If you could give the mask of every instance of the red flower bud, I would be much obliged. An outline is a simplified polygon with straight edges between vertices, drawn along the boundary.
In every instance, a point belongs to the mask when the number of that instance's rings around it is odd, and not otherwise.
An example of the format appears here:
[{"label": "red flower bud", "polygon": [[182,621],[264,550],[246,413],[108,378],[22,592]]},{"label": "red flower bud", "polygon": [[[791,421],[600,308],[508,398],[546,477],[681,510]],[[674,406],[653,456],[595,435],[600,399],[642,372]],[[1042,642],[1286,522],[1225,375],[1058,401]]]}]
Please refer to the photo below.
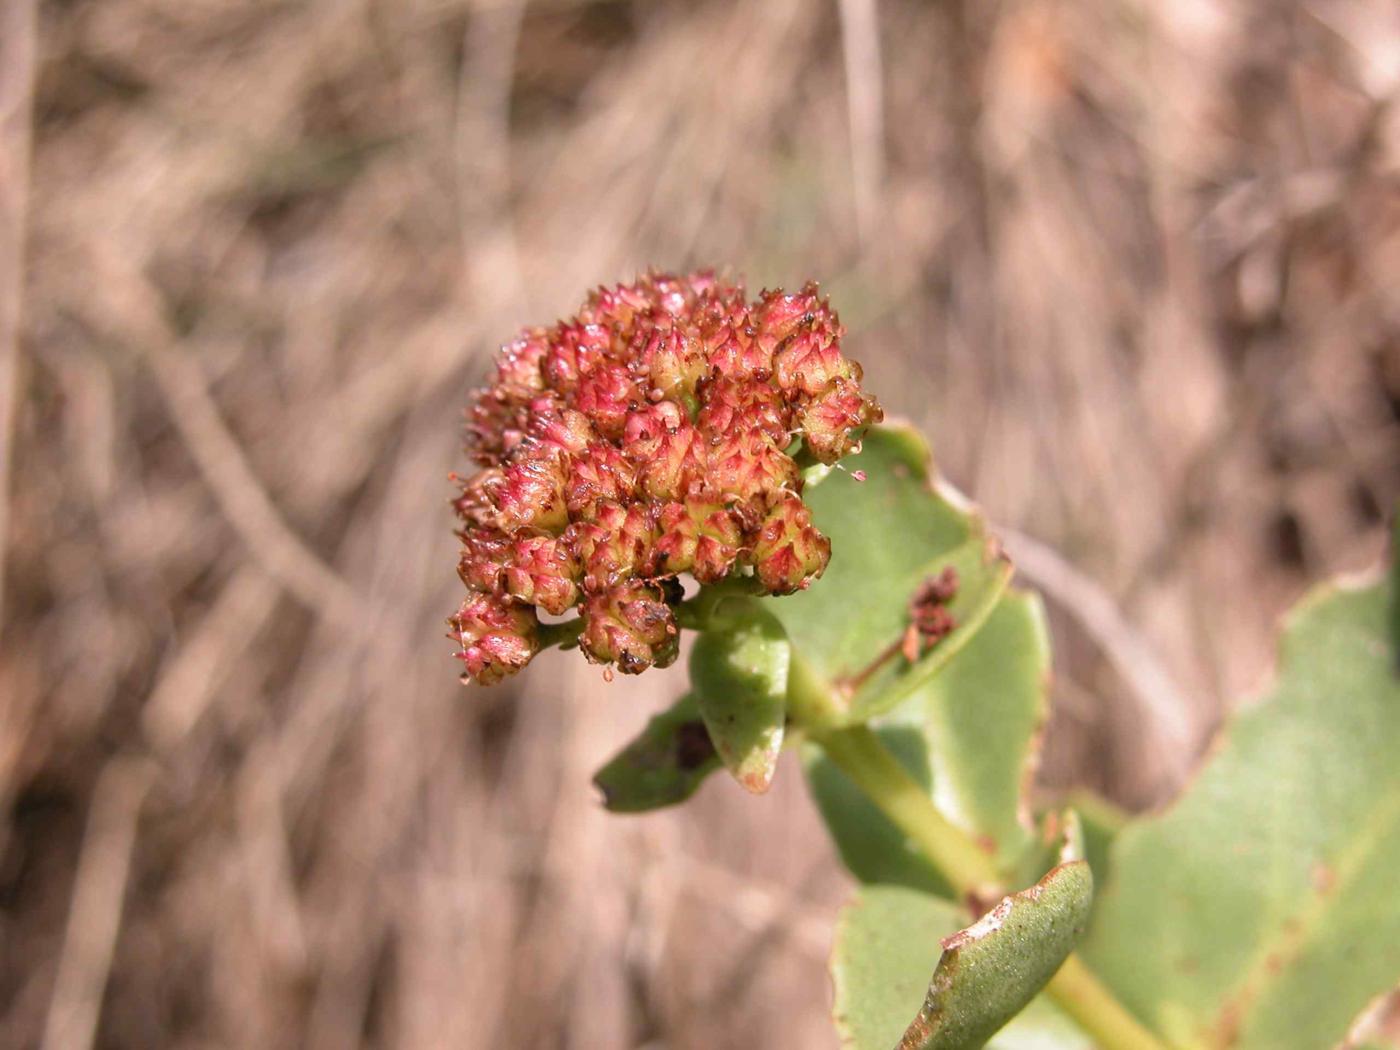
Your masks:
[{"label": "red flower bud", "polygon": [[678,652],[679,631],[672,610],[660,588],[634,581],[587,599],[582,607],[584,625],[579,645],[590,659],[599,663],[616,663],[620,671],[629,674],[639,673],[651,666],[665,667],[674,661]]},{"label": "red flower bud", "polygon": [[753,551],[755,572],[767,590],[775,594],[786,594],[804,588],[824,571],[830,556],[830,541],[812,525],[810,512],[799,497],[784,494],[775,501],[758,532]]},{"label": "red flower bud", "polygon": [[505,593],[516,599],[555,615],[563,615],[578,599],[579,564],[570,546],[561,539],[546,536],[523,536],[514,541],[509,551],[510,564],[503,569],[502,584]]},{"label": "red flower bud", "polygon": [[883,414],[872,398],[862,392],[857,381],[838,377],[823,391],[804,405],[798,416],[799,426],[803,433],[805,447],[822,463],[834,463],[855,448],[860,433],[869,425],[880,420]]},{"label": "red flower bud", "polygon": [[452,637],[461,647],[457,657],[465,664],[465,676],[482,684],[492,684],[524,667],[538,650],[538,621],[534,610],[527,606],[511,605],[490,594],[476,592],[469,595],[455,615],[449,619]]},{"label": "red flower bud", "polygon": [[583,585],[585,592],[594,593],[613,588],[647,568],[652,558],[652,547],[655,537],[655,526],[649,506],[642,504],[624,505],[610,502],[599,503],[595,521],[572,524],[563,537],[574,551],[583,569]]}]

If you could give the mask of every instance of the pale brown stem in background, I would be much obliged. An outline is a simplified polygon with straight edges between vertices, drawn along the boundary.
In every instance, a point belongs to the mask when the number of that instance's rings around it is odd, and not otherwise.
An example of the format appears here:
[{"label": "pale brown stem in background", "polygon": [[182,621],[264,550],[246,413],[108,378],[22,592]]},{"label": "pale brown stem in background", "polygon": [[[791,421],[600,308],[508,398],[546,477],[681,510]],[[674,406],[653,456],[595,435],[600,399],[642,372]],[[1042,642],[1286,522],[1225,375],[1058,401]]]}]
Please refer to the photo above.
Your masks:
[{"label": "pale brown stem in background", "polygon": [[846,85],[852,175],[857,226],[862,249],[867,252],[875,242],[879,219],[881,190],[884,179],[883,69],[879,33],[879,19],[876,0],[840,0],[839,6]]},{"label": "pale brown stem in background", "polygon": [[4,616],[4,573],[15,407],[17,403],[18,357],[25,232],[28,207],[32,112],[36,42],[36,5],[34,0],[7,0],[0,8],[0,624]]},{"label": "pale brown stem in background", "polygon": [[109,761],[97,781],[82,848],[56,981],[48,1012],[42,1050],[87,1050],[92,1046],[121,921],[140,811],[154,777],[155,767],[149,759],[120,756]]}]

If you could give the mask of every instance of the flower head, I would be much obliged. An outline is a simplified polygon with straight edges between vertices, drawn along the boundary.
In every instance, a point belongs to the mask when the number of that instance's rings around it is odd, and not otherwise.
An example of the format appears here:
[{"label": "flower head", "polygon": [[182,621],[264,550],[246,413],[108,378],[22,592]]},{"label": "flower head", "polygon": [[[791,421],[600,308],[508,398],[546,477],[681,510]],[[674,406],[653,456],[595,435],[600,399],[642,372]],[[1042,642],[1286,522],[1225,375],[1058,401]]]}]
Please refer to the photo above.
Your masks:
[{"label": "flower head", "polygon": [[463,523],[459,572],[469,594],[450,624],[469,678],[488,684],[522,668],[540,647],[537,610],[554,615],[578,608],[580,646],[587,657],[630,674],[674,660],[678,644],[676,575],[687,572],[705,585],[742,574],[764,593],[783,594],[806,587],[825,567],[831,550],[801,500],[802,479],[794,454],[800,446],[815,460],[830,464],[855,449],[864,428],[882,417],[878,403],[861,389],[860,365],[841,356],[839,320],[813,284],[792,295],[766,291],[750,303],[742,287],[706,271],[683,277],[653,274],[635,283],[593,291],[576,316],[548,328],[528,328],[500,350],[491,385],[479,392],[468,415],[468,450],[479,467],[452,503]]}]

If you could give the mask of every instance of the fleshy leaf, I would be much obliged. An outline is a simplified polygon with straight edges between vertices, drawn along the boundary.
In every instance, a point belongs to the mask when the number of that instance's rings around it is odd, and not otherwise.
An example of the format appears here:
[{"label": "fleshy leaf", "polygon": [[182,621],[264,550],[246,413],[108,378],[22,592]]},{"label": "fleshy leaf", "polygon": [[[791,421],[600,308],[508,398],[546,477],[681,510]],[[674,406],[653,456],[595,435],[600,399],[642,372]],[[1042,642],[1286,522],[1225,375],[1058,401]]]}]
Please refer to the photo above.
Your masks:
[{"label": "fleshy leaf", "polygon": [[[977,838],[994,843],[1002,870],[1019,872],[1032,841],[1021,795],[1034,764],[1038,734],[1046,716],[1049,654],[1040,602],[1034,595],[1013,591],[1004,594],[985,624],[941,674],[876,724],[876,733],[918,782],[925,786],[946,816]],[[813,795],[847,865],[863,882],[907,885],[940,894],[950,893],[947,883],[908,843],[905,838],[815,747],[807,750],[806,768]],[[1031,882],[1054,863],[1057,835],[1047,846],[1049,860],[1034,870]]]},{"label": "fleshy leaf", "polygon": [[1084,837],[1084,855],[1094,873],[1096,885],[1107,886],[1111,865],[1112,845],[1118,834],[1129,822],[1129,815],[1111,802],[1086,790],[1072,791],[1066,801],[1078,818]]},{"label": "fleshy leaf", "polygon": [[[863,440],[861,453],[842,462],[851,469],[833,471],[803,492],[817,527],[831,539],[833,556],[824,576],[802,592],[770,603],[792,641],[820,678],[853,692],[847,722],[860,723],[889,710],[949,662],[989,615],[1010,576],[1010,567],[992,543],[979,516],[933,485],[930,453],[922,438],[910,427],[893,425],[872,427]],[[958,572],[959,586],[949,608],[957,627],[911,666],[897,651],[909,622],[909,602],[921,584],[951,565]]]},{"label": "fleshy leaf", "polygon": [[700,633],[690,657],[690,677],[699,710],[721,761],[746,791],[764,793],[771,784],[783,741],[791,648],[781,624],[768,613],[748,601],[743,614],[718,627]]},{"label": "fleshy leaf", "polygon": [[605,807],[613,812],[626,813],[643,812],[680,803],[691,796],[705,778],[721,766],[694,696],[687,695],[671,707],[651,719],[642,733],[595,774],[594,782],[602,792]]},{"label": "fleshy leaf", "polygon": [[1086,958],[1129,1008],[1172,1043],[1247,1050],[1314,1050],[1335,1045],[1364,1005],[1400,980],[1400,910],[1395,904],[1400,848],[1400,680],[1388,621],[1394,583],[1352,590],[1323,589],[1292,615],[1284,636],[1279,677],[1269,697],[1231,720],[1211,760],[1183,796],[1162,815],[1129,825],[1111,851],[1112,872],[1085,945]]},{"label": "fleshy leaf", "polygon": [[[977,1050],[1033,1000],[1073,949],[1086,924],[1093,893],[1093,879],[1086,862],[1069,858],[1029,889],[1006,898],[969,928],[957,930],[959,909],[949,902],[900,887],[864,887],[841,919],[833,961],[837,1025],[849,1050]],[[920,1007],[920,963],[926,968],[939,947],[943,948]],[[1008,1038],[1001,1044],[1009,1049],[1023,1044]]]}]

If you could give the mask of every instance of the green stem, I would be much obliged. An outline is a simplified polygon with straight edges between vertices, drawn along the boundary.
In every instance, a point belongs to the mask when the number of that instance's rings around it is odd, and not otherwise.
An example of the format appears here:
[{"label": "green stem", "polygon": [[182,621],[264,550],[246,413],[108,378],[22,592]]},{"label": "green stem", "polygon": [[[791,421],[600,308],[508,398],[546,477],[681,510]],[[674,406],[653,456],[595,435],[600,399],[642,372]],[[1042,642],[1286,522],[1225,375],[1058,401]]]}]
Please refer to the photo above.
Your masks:
[{"label": "green stem", "polygon": [[[992,856],[943,816],[924,789],[915,781],[868,727],[862,725],[844,729],[811,732],[812,738],[824,748],[828,756],[909,839],[938,867],[962,896],[983,900],[1000,892],[1000,877]],[[1076,955],[1070,955],[1046,988],[1048,995],[1104,1050],[1166,1050],[1166,1046],[1136,1020]]]},{"label": "green stem", "polygon": [[1104,1050],[1165,1050],[1165,1045],[1141,1025],[1099,980],[1077,954],[1070,954],[1045,989],[1061,1010],[1072,1018]]},{"label": "green stem", "polygon": [[540,624],[538,631],[538,638],[541,649],[545,649],[556,645],[569,646],[576,643],[583,629],[583,621],[580,617],[564,622],[552,624]]},{"label": "green stem", "polygon": [[960,829],[947,820],[932,803],[926,791],[893,756],[867,726],[858,726],[816,734],[815,738],[831,759],[929,858],[943,872],[960,896],[984,896],[998,884],[999,876],[992,856],[978,846]]}]

